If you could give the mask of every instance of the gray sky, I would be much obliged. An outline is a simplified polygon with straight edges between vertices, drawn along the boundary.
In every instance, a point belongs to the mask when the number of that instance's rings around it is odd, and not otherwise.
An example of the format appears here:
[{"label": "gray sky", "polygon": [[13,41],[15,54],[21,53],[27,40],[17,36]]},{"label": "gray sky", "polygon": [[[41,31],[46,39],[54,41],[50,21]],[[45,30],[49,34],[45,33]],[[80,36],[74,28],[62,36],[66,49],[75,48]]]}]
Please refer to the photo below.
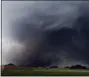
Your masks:
[{"label": "gray sky", "polygon": [[[11,29],[11,27],[9,26],[14,25],[12,24],[20,19],[25,17],[26,18],[28,14],[31,15],[33,15],[29,13],[33,13],[37,11],[44,12],[44,14],[47,10],[48,13],[53,13],[56,14],[56,13],[52,12],[54,11],[50,12],[49,8],[51,3],[51,6],[54,6],[52,5],[53,3],[55,7],[59,8],[59,6],[61,11],[59,11],[61,12],[57,11],[57,15],[58,14],[61,15],[65,15],[64,18],[68,16],[67,15],[66,14],[74,14],[71,12],[77,11],[77,7],[78,9],[77,5],[78,5],[83,2],[74,1],[76,2],[70,1],[64,1],[60,3],[60,1],[56,2],[58,1],[52,1],[54,2],[50,1],[45,2],[47,1],[3,1],[2,4],[2,23],[3,27],[2,25],[3,32],[3,36],[7,36],[9,33]],[[76,3],[76,6],[69,7],[72,5],[75,5]],[[78,16],[73,16],[76,17]]]},{"label": "gray sky", "polygon": [[2,35],[3,37],[2,42],[3,46],[2,44],[3,47],[3,51],[2,49],[3,55],[2,54],[3,58],[3,63],[8,63],[6,59],[6,55],[7,53],[6,52],[10,51],[11,48],[16,46],[17,48],[19,46],[18,43],[16,44],[17,43],[12,40],[10,35],[9,35],[11,31],[11,27],[15,21],[22,17],[23,19],[24,15],[25,17],[28,12],[28,5],[29,7],[33,5],[32,4],[36,3],[31,1],[30,2],[26,1],[27,2],[23,1],[3,1],[2,4]]}]

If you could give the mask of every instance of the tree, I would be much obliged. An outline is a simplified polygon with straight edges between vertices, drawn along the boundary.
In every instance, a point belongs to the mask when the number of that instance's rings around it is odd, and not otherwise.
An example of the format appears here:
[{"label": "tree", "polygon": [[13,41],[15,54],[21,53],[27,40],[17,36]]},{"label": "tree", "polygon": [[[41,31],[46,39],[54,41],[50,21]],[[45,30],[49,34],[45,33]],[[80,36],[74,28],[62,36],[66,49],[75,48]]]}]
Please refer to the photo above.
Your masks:
[{"label": "tree", "polygon": [[4,66],[16,66],[14,64],[10,63],[6,65]]},{"label": "tree", "polygon": [[84,66],[78,65],[74,65],[69,68],[74,69],[86,69],[86,67]]}]

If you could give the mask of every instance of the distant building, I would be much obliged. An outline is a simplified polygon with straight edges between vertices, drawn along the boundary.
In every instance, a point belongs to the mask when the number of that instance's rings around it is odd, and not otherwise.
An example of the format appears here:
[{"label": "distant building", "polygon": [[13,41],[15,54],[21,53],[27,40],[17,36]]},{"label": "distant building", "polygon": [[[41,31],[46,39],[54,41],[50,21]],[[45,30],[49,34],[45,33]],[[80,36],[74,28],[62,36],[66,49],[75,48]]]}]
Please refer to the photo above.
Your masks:
[{"label": "distant building", "polygon": [[58,66],[52,66],[49,68],[58,68]]},{"label": "distant building", "polygon": [[71,68],[68,66],[64,67],[67,68]]},{"label": "distant building", "polygon": [[4,65],[1,65],[0,68],[2,72],[4,69]]}]

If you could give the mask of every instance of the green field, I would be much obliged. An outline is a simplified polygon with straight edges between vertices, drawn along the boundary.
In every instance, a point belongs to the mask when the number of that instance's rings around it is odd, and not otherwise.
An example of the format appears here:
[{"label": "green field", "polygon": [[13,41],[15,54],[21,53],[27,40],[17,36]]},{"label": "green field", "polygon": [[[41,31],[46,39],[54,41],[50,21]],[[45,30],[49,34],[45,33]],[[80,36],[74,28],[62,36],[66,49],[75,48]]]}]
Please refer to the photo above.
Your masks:
[{"label": "green field", "polygon": [[72,69],[56,68],[48,68],[50,69],[44,68],[31,68],[33,69],[29,68],[24,68],[26,69],[12,70],[6,70],[2,71],[2,76],[6,76],[4,75],[9,76],[89,76],[89,70],[85,69],[87,70]]}]

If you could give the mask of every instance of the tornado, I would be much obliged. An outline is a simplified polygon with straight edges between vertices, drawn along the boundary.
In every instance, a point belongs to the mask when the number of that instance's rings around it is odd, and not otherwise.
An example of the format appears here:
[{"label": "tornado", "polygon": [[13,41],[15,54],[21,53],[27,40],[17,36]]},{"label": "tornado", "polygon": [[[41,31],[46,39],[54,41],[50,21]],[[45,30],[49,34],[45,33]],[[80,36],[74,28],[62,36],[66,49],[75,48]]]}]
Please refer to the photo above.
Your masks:
[{"label": "tornado", "polygon": [[89,1],[8,1],[3,1],[2,4],[2,58],[3,64],[11,63],[15,64],[19,66],[25,66],[30,67],[28,66],[35,67],[44,67],[54,65],[60,66],[58,67],[65,66],[75,64],[89,65],[89,7]]}]

